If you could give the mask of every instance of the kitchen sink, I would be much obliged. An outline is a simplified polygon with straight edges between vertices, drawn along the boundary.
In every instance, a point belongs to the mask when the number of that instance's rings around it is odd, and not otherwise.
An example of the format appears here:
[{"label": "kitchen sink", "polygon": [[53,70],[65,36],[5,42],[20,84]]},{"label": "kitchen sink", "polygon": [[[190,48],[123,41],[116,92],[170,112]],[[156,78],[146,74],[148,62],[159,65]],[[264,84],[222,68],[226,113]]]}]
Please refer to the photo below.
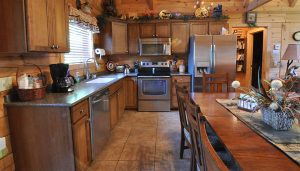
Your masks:
[{"label": "kitchen sink", "polygon": [[85,83],[97,83],[95,84],[100,83],[98,84],[103,83],[107,83],[112,81],[116,78],[106,78],[100,77],[102,78],[98,78],[87,82]]}]

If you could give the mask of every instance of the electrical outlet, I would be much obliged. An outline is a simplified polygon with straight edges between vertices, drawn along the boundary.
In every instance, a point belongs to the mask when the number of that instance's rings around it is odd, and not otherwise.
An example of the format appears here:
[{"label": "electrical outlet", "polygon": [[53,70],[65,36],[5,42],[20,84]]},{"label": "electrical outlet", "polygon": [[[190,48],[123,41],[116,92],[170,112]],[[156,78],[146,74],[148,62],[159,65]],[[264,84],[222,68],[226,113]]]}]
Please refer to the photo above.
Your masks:
[{"label": "electrical outlet", "polygon": [[12,88],[12,77],[2,77],[4,78],[0,78],[0,92],[3,91],[8,90]]}]

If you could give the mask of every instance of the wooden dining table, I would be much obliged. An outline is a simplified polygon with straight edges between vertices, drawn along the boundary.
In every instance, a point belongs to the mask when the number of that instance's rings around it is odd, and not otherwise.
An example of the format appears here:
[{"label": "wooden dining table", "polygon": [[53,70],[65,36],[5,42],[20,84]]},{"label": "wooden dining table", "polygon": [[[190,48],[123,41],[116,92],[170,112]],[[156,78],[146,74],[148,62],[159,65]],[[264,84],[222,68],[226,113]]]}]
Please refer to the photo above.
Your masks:
[{"label": "wooden dining table", "polygon": [[200,109],[213,129],[237,162],[242,170],[247,171],[300,171],[300,166],[295,162],[261,136],[254,131],[241,121],[229,111],[216,101],[216,99],[231,99],[236,97],[236,93],[191,93],[191,97],[197,105],[199,105]]}]

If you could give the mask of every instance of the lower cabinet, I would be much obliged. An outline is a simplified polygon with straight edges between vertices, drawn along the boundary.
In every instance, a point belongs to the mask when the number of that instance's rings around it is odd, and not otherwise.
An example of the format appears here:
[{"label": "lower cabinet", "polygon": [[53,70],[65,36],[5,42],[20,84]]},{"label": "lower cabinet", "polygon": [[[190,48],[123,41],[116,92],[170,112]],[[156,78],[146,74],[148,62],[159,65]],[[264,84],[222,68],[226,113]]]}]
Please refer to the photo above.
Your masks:
[{"label": "lower cabinet", "polygon": [[91,159],[91,140],[90,121],[89,108],[88,101],[86,100],[76,105],[71,108],[72,124],[73,141],[74,149],[75,160],[76,170],[80,171],[82,170],[86,170],[89,165],[90,165]]},{"label": "lower cabinet", "polygon": [[128,77],[126,78],[125,79],[125,108],[128,109],[137,109],[137,96],[138,88],[137,81],[137,77]]},{"label": "lower cabinet", "polygon": [[118,120],[118,99],[117,92],[115,92],[109,96],[110,108],[110,115],[111,129],[115,126]]},{"label": "lower cabinet", "polygon": [[116,125],[118,121],[123,115],[125,108],[125,103],[124,82],[124,78],[116,83],[110,86],[109,88],[110,96],[109,94],[110,106],[110,115],[111,125],[111,129],[113,129],[115,125]]},{"label": "lower cabinet", "polygon": [[171,108],[173,109],[177,109],[178,107],[177,97],[176,95],[175,80],[176,80],[179,85],[184,86],[186,86],[190,91],[191,77],[192,76],[186,75],[184,76],[172,76],[171,93]]}]

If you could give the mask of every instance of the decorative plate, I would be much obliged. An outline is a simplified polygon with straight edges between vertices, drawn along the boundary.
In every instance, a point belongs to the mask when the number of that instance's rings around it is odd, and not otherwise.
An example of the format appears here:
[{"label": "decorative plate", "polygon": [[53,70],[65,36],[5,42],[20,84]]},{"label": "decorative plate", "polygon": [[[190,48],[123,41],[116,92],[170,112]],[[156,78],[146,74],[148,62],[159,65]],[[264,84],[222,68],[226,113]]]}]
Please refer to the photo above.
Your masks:
[{"label": "decorative plate", "polygon": [[205,7],[200,8],[196,9],[195,14],[196,17],[199,18],[203,18],[208,17],[209,12],[208,11]]},{"label": "decorative plate", "polygon": [[300,31],[298,31],[293,34],[293,39],[296,41],[300,41]]},{"label": "decorative plate", "polygon": [[106,66],[109,72],[110,71],[112,72],[115,71],[115,65],[112,61],[108,61],[106,65]]},{"label": "decorative plate", "polygon": [[165,10],[162,10],[159,14],[159,18],[162,19],[170,19],[172,15],[169,11]]}]

